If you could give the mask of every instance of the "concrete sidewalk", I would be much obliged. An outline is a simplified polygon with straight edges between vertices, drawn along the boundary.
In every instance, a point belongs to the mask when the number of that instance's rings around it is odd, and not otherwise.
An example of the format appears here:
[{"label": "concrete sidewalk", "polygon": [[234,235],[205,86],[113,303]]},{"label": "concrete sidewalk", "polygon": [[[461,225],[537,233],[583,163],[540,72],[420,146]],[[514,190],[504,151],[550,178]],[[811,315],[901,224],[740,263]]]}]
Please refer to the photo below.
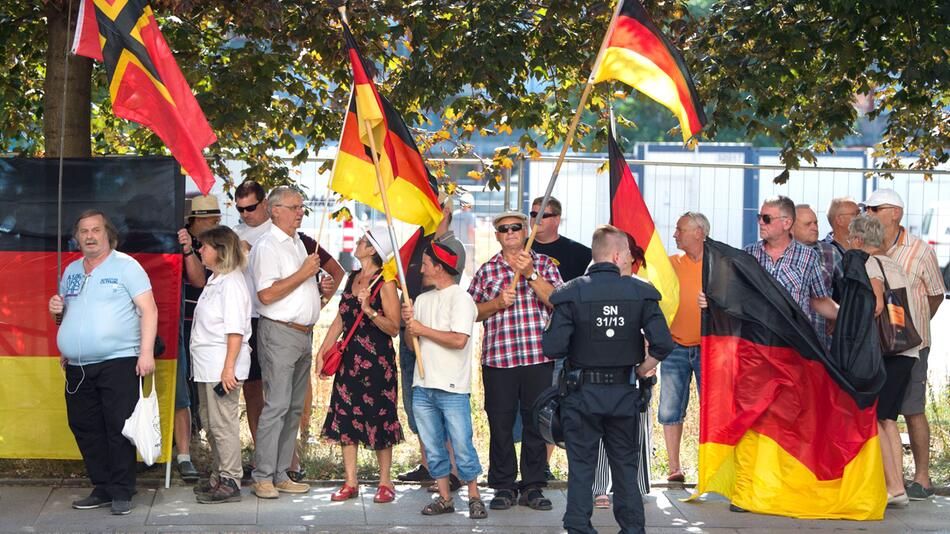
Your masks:
[{"label": "concrete sidewalk", "polygon": [[[362,486],[360,498],[340,503],[330,502],[330,495],[336,487],[315,487],[306,495],[282,495],[278,500],[259,500],[245,489],[242,503],[203,505],[196,504],[191,486],[175,486],[169,489],[140,488],[134,500],[135,507],[129,516],[111,516],[108,508],[80,511],[70,508],[71,501],[89,495],[89,487],[0,485],[0,532],[228,532],[429,533],[470,532],[508,534],[562,532],[561,521],[566,499],[565,489],[550,489],[545,493],[554,503],[553,511],[539,512],[521,506],[505,511],[490,511],[487,519],[472,522],[467,515],[467,497],[464,489],[456,497],[456,513],[433,517],[422,516],[419,512],[432,495],[417,486],[397,486],[397,500],[389,504],[372,503],[374,486]],[[657,489],[646,498],[647,532],[779,533],[805,530],[847,532],[950,532],[950,498],[937,496],[936,500],[915,503],[903,510],[889,510],[885,521],[871,522],[834,521],[801,521],[786,518],[728,512],[728,502],[714,497],[700,503],[683,503],[678,500],[688,495],[686,491]],[[595,511],[593,523],[601,532],[617,532],[611,511]],[[482,497],[487,501],[491,497],[490,490],[485,490]]]}]

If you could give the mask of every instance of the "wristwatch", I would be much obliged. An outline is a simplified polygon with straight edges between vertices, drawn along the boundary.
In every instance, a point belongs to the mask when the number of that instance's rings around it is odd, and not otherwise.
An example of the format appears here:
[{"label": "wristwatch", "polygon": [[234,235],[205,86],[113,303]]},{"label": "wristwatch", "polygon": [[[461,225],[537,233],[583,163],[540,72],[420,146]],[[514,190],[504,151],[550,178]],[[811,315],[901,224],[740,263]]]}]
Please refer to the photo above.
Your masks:
[{"label": "wristwatch", "polygon": [[526,279],[530,282],[536,281],[537,280],[539,276],[537,270],[533,271],[531,275],[527,276]]}]

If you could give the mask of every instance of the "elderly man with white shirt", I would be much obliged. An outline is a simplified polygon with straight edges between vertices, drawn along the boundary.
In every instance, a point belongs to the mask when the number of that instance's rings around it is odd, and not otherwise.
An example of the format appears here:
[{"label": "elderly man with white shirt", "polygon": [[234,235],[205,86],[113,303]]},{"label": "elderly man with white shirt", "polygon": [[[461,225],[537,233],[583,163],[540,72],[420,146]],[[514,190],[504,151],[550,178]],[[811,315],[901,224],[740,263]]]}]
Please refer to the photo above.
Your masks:
[{"label": "elderly man with white shirt", "polygon": [[310,486],[290,480],[286,473],[290,466],[299,427],[300,416],[307,393],[312,359],[312,329],[318,318],[321,303],[316,274],[321,267],[317,253],[308,255],[304,245],[297,233],[304,215],[303,199],[298,191],[287,185],[273,189],[267,199],[267,210],[271,214],[272,228],[253,245],[250,261],[255,287],[260,303],[258,310],[260,315],[257,348],[263,379],[265,403],[257,430],[253,492],[260,498],[277,498],[280,491],[291,493],[307,493]]}]

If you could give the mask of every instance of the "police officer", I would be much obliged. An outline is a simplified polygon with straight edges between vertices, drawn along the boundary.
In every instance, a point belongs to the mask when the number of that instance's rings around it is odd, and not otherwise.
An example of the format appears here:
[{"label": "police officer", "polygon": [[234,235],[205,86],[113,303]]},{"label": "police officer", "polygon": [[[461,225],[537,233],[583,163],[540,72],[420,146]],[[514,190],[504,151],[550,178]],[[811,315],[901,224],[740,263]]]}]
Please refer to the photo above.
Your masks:
[{"label": "police officer", "polygon": [[[568,358],[561,379],[563,397],[560,411],[569,464],[567,505],[562,524],[569,533],[596,533],[590,522],[592,510],[592,486],[598,453],[598,441],[603,438],[612,473],[615,499],[614,514],[622,533],[643,533],[645,526],[643,503],[637,483],[638,427],[641,394],[636,384],[636,375],[647,376],[673,350],[674,345],[664,317],[658,305],[660,295],[652,286],[635,278],[621,276],[620,267],[630,264],[630,252],[625,233],[610,225],[603,225],[594,232],[592,242],[593,263],[586,275],[569,282],[552,294],[553,316],[543,336],[543,353],[553,358]],[[650,345],[650,355],[644,355],[644,334]]]}]

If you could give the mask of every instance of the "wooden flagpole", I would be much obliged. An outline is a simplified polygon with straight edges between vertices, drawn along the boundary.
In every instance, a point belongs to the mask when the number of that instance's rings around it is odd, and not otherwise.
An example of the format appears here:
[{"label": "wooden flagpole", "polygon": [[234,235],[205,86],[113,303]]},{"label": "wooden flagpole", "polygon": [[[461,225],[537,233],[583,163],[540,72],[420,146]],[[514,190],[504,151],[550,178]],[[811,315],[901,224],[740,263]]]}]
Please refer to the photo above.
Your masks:
[{"label": "wooden flagpole", "polygon": [[[600,66],[607,43],[615,25],[617,17],[624,0],[618,0],[608,27],[597,54],[591,74],[588,78],[568,131],[567,135],[543,197],[538,214],[533,223],[531,232],[525,248],[525,252],[530,252],[532,246],[559,173],[567,152],[571,145],[584,108],[587,100],[594,86],[593,80]],[[520,279],[520,273],[516,272],[511,286],[516,286]]]},{"label": "wooden flagpole", "polygon": [[[393,228],[391,212],[380,167],[377,149],[372,131],[372,122],[364,119],[364,127],[369,134],[368,139],[379,190],[382,200],[391,242],[399,279],[403,290],[403,300],[405,304],[411,305],[411,300],[408,294],[408,289],[398,243]],[[418,338],[413,337],[413,347],[416,357],[417,367],[421,378],[425,377],[424,372],[423,359],[420,348]],[[347,23],[345,6],[341,6],[338,8],[343,22]]]}]

